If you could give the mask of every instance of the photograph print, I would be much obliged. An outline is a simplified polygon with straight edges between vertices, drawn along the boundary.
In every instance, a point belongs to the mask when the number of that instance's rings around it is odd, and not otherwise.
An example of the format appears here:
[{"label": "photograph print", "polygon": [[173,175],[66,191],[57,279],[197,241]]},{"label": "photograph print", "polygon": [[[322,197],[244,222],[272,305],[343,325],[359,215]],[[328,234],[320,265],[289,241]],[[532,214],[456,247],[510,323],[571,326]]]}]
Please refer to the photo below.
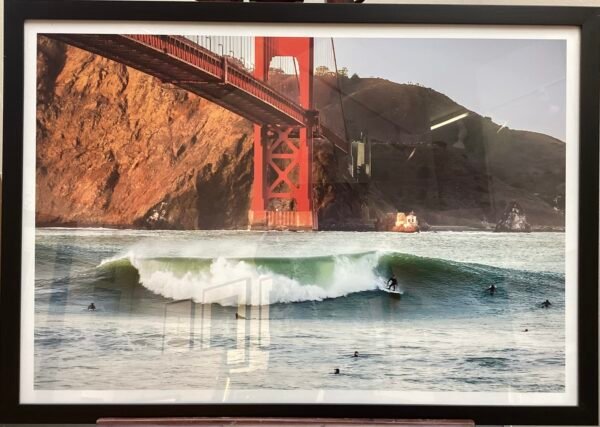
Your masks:
[{"label": "photograph print", "polygon": [[31,99],[26,110],[26,192],[31,200],[29,230],[30,271],[23,283],[30,352],[22,351],[21,400],[26,403],[271,403],[458,404],[489,405],[573,405],[577,404],[576,214],[577,168],[578,33],[567,29],[396,27],[373,32],[350,28],[280,31],[263,26],[231,27],[189,24],[169,32],[159,25],[136,28],[96,23],[82,29],[37,23],[26,26],[26,86]]}]

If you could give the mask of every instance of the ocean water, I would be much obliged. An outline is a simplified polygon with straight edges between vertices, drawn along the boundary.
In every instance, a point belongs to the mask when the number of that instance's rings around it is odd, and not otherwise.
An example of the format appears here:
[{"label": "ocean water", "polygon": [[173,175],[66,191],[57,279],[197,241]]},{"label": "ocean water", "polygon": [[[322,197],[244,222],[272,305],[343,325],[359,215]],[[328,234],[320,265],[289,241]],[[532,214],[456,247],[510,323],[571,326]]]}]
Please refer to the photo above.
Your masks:
[{"label": "ocean water", "polygon": [[[415,234],[328,232],[307,233],[230,231],[142,231],[95,229],[37,229],[36,248],[34,389],[39,390],[208,390],[212,389],[347,390],[564,392],[565,388],[565,352],[564,233],[501,234],[482,232],[434,232]],[[380,289],[392,273],[397,276],[402,296],[393,296]],[[492,283],[499,288],[493,296],[485,291]],[[548,298],[553,304],[546,310],[539,305]],[[85,309],[93,301],[97,311]]]}]

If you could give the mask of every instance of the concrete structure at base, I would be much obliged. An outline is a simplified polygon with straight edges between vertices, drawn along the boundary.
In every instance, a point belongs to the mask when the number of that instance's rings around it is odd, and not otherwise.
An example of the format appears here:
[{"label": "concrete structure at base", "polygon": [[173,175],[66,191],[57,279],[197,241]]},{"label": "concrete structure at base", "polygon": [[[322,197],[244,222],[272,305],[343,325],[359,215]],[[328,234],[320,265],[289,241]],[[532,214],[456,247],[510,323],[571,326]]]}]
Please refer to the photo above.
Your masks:
[{"label": "concrete structure at base", "polygon": [[256,230],[314,230],[318,229],[318,217],[316,213],[311,211],[268,210],[260,211],[249,210],[249,229]]}]

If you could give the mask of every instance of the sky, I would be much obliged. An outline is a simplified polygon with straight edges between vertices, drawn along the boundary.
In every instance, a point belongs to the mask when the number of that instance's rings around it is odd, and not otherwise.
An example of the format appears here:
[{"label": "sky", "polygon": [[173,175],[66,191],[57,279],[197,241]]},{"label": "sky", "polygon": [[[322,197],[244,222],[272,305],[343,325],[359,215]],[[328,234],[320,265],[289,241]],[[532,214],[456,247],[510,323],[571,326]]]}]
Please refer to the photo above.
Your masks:
[{"label": "sky", "polygon": [[515,129],[534,131],[550,135],[563,141],[566,137],[566,40],[505,40],[483,39],[413,39],[335,38],[335,45],[338,68],[347,67],[351,76],[354,72],[361,77],[380,77],[399,83],[417,83],[443,93],[461,105],[482,115],[491,117],[496,123]]}]

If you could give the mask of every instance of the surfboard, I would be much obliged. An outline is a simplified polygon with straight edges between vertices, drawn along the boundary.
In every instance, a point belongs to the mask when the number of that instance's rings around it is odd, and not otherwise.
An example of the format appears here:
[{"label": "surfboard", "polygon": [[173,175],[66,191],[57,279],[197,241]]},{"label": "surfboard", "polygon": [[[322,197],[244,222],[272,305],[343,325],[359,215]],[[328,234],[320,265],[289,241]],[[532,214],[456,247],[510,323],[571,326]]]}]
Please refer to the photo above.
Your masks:
[{"label": "surfboard", "polygon": [[400,290],[397,288],[394,290],[387,289],[386,287],[380,287],[380,291],[381,290],[392,295],[396,295],[400,296],[403,295],[404,292]]}]

